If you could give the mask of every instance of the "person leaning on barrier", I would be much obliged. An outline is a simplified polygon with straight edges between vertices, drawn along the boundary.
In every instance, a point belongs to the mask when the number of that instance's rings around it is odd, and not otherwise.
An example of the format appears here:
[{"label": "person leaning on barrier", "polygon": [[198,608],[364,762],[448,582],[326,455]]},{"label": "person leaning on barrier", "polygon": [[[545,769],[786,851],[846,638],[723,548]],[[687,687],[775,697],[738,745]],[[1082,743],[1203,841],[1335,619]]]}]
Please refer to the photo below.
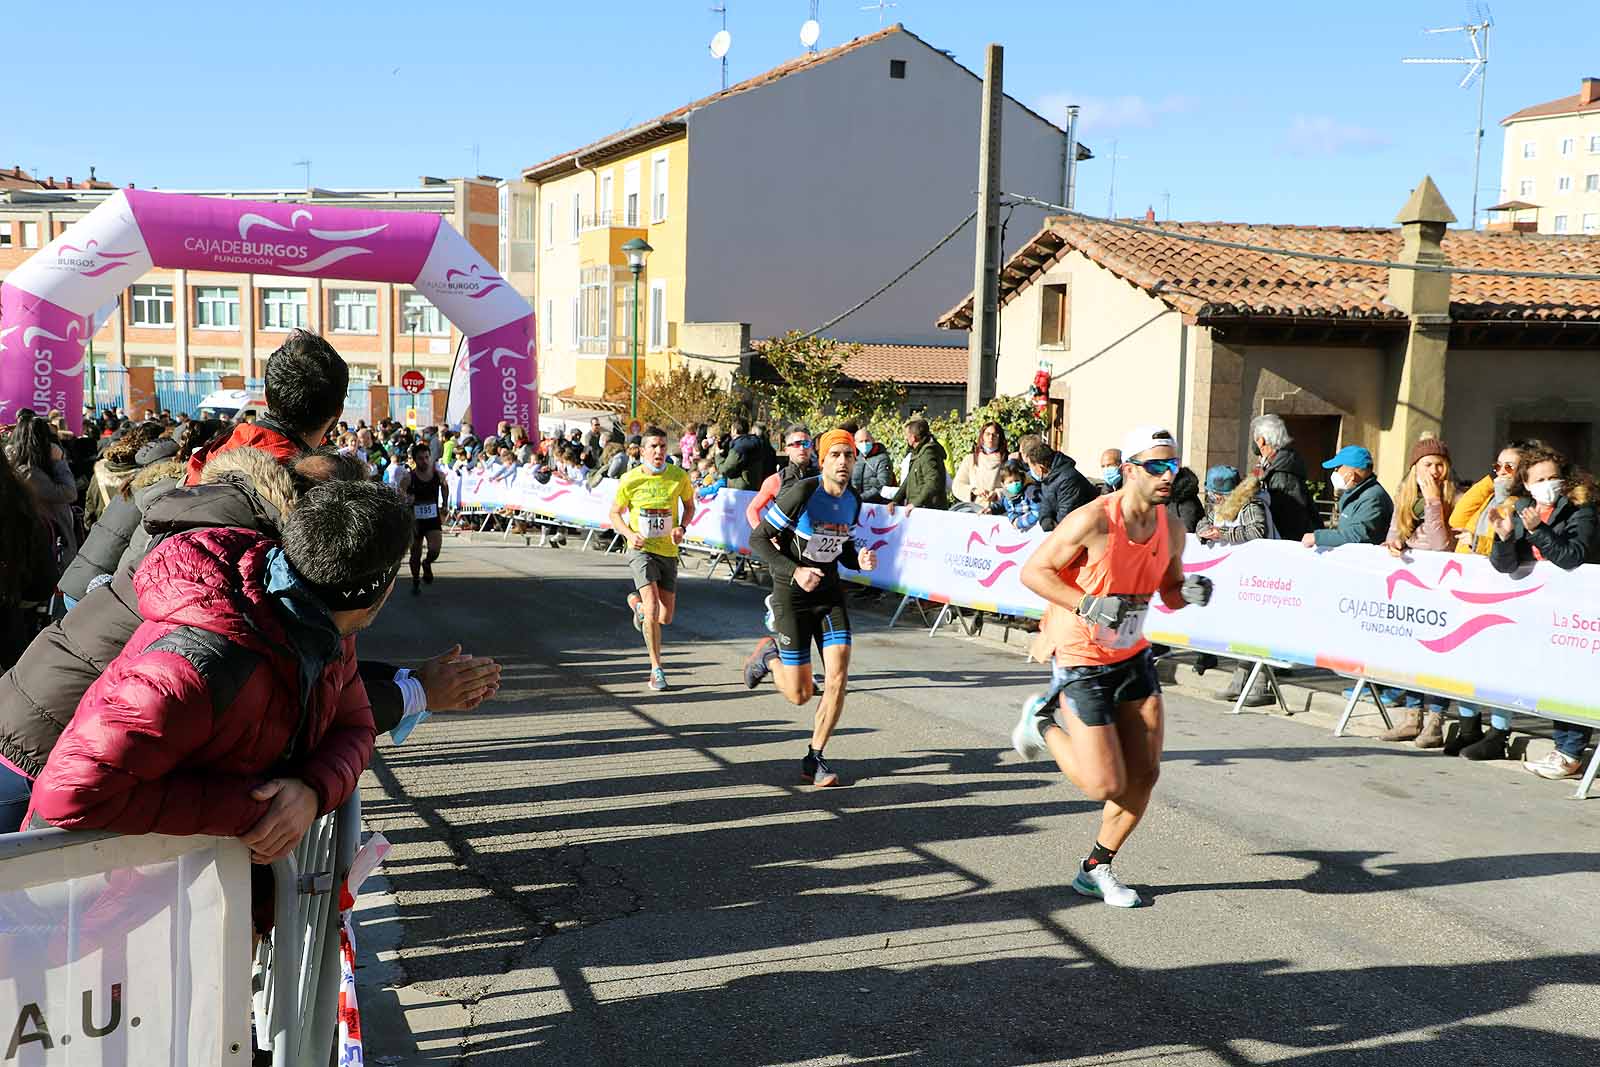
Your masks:
[{"label": "person leaning on barrier", "polygon": [[[1234,545],[1271,536],[1271,517],[1259,478],[1254,475],[1241,479],[1240,472],[1232,466],[1216,465],[1207,470],[1204,487],[1207,512],[1195,531],[1199,540],[1208,545]],[[1258,673],[1256,680],[1245,697],[1242,706],[1253,707],[1267,706],[1276,702],[1264,673]],[[1219,699],[1230,702],[1238,700],[1248,679],[1249,669],[1242,664],[1234,667],[1228,683],[1218,695]],[[1215,656],[1201,666],[1206,669],[1216,666]]]},{"label": "person leaning on barrier", "polygon": [[928,421],[923,418],[913,418],[904,423],[904,433],[910,461],[903,481],[901,502],[911,507],[944,510],[949,506],[945,449],[932,434]]},{"label": "person leaning on barrier", "polygon": [[1293,446],[1293,440],[1282,418],[1274,413],[1255,417],[1250,424],[1251,447],[1260,460],[1257,472],[1267,492],[1277,538],[1299,540],[1319,526],[1307,483],[1305,463]]},{"label": "person leaning on barrier", "polygon": [[894,494],[885,492],[885,488],[893,488],[895,476],[892,460],[884,446],[876,441],[868,428],[861,426],[855,432],[855,440],[858,452],[858,461],[852,470],[852,487],[865,502],[870,503],[891,499]]},{"label": "person leaning on barrier", "polygon": [[1041,437],[1029,436],[1023,446],[1022,458],[1040,485],[1039,527],[1049,533],[1076,509],[1094,500],[1100,495],[1092,484],[1078,469],[1072,457],[1056,451]]},{"label": "person leaning on barrier", "polygon": [[1393,500],[1373,475],[1373,460],[1369,449],[1348,444],[1322,466],[1332,472],[1330,482],[1338,495],[1332,527],[1305,533],[1300,540],[1307,547],[1330,548],[1348,544],[1379,544],[1383,542],[1393,514]]},{"label": "person leaning on barrier", "polygon": [[284,520],[281,544],[254,530],[209,527],[172,537],[152,551],[133,578],[144,624],[86,694],[33,789],[33,813],[51,825],[69,829],[105,829],[123,833],[237,836],[250,848],[253,861],[264,865],[288,853],[318,816],[332,812],[351,795],[372,754],[376,728],[356,663],[355,634],[372,624],[388,598],[413,535],[410,509],[391,492],[367,483],[329,482],[310,489]]},{"label": "person leaning on barrier", "polygon": [[[1549,561],[1564,570],[1573,570],[1587,562],[1595,562],[1600,550],[1600,531],[1596,511],[1596,487],[1592,476],[1575,466],[1560,452],[1545,447],[1524,453],[1524,484],[1534,504],[1517,511],[1505,507],[1495,511],[1491,520],[1496,537],[1489,556],[1496,571],[1510,574],[1538,560]],[[1577,778],[1582,772],[1582,756],[1592,736],[1592,729],[1563,721],[1554,723],[1555,750],[1542,761],[1523,763],[1527,771],[1548,779]]]}]

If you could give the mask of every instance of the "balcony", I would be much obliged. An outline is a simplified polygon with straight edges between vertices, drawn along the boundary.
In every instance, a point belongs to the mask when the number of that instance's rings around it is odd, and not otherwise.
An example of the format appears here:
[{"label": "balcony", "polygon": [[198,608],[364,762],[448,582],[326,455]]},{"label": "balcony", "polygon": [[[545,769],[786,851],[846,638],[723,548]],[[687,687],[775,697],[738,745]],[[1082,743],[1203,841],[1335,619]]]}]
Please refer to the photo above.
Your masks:
[{"label": "balcony", "polygon": [[580,265],[626,267],[626,257],[620,247],[633,238],[645,238],[646,230],[637,214],[604,212],[580,218],[579,255]]},{"label": "balcony", "polygon": [[580,217],[580,232],[621,227],[636,229],[644,225],[636,205],[632,210],[624,212],[607,211]]}]

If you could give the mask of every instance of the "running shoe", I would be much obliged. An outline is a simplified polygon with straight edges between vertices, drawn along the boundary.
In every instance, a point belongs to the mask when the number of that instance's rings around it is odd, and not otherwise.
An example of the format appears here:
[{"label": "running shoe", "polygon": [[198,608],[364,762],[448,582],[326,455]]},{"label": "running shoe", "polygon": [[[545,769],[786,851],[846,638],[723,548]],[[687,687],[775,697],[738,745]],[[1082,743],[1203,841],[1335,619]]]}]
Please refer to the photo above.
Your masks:
[{"label": "running shoe", "polygon": [[421,594],[421,587],[418,581],[414,580],[413,584],[412,593],[415,597]]},{"label": "running shoe", "polygon": [[627,595],[627,603],[632,614],[632,623],[635,630],[642,633],[644,626],[644,619],[641,599],[636,592]]},{"label": "running shoe", "polygon": [[802,761],[800,778],[803,783],[811,784],[818,788],[836,786],[839,781],[838,775],[832,769],[822,755],[809,753]]},{"label": "running shoe", "polygon": [[663,669],[658,667],[651,670],[648,686],[652,691],[664,691],[668,689],[668,685],[666,679]]},{"label": "running shoe", "polygon": [[1558,780],[1578,778],[1582,770],[1582,760],[1569,758],[1559,751],[1553,750],[1539,761],[1524,761],[1523,769],[1542,778],[1553,780]]},{"label": "running shoe", "polygon": [[1115,873],[1111,864],[1098,864],[1087,871],[1079,863],[1078,872],[1070,887],[1081,895],[1098,898],[1115,907],[1126,908],[1137,908],[1142,902],[1137,892],[1122,883]]},{"label": "running shoe", "polygon": [[421,565],[423,583],[428,584],[433,584],[434,578],[431,562],[425,561]]},{"label": "running shoe", "polygon": [[1019,719],[1012,732],[1011,737],[1013,747],[1024,760],[1031,762],[1040,759],[1048,749],[1042,735],[1042,728],[1053,713],[1047,710],[1047,694],[1039,693],[1031,696],[1024,702]]},{"label": "running shoe", "polygon": [[761,639],[746,660],[744,666],[744,679],[748,689],[755,690],[770,672],[769,659],[776,652],[777,644],[774,638],[768,636]]},{"label": "running shoe", "polygon": [[776,634],[775,619],[772,594],[768,594],[764,600],[765,609],[764,622],[765,628],[771,633]]}]

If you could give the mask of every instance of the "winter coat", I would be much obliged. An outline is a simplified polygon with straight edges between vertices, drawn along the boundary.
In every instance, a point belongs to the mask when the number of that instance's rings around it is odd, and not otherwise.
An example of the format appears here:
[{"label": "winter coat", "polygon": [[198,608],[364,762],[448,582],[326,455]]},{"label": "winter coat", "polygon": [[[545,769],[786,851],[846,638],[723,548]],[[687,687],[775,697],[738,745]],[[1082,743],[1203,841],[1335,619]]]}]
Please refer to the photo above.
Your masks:
[{"label": "winter coat", "polygon": [[94,525],[120,495],[121,490],[139,470],[138,463],[119,463],[103,457],[94,466],[93,473],[85,493],[84,508],[84,521],[90,525]]},{"label": "winter coat", "polygon": [[114,573],[133,536],[142,526],[142,501],[148,499],[147,492],[155,484],[161,492],[174,487],[185,471],[183,465],[175,460],[156,464],[137,471],[125,486],[129,491],[125,494],[121,489],[89,532],[77,555],[68,566],[60,581],[61,592],[76,601],[82,600],[91,581],[102,575]]},{"label": "winter coat", "polygon": [[23,464],[15,468],[19,479],[34,495],[40,515],[46,520],[61,543],[60,564],[54,568],[58,576],[67,562],[76,555],[78,549],[77,522],[72,511],[77,499],[77,487],[67,462],[63,459],[54,463],[48,471]]},{"label": "winter coat", "polygon": [[1369,475],[1365,480],[1344,492],[1340,498],[1333,527],[1314,531],[1316,547],[1326,548],[1349,544],[1382,544],[1393,514],[1393,501],[1374,476]]},{"label": "winter coat", "polygon": [[1187,532],[1194,533],[1205,518],[1205,509],[1199,495],[1199,479],[1194,471],[1185,467],[1178,471],[1173,484],[1172,496],[1169,505],[1183,523]]},{"label": "winter coat", "polygon": [[766,459],[760,438],[753,434],[744,434],[732,440],[717,465],[720,472],[727,477],[729,489],[756,491],[773,471],[766,469]]},{"label": "winter coat", "polygon": [[1510,539],[1502,540],[1496,535],[1489,554],[1491,563],[1497,572],[1510,573],[1539,559],[1550,561],[1563,570],[1572,570],[1586,562],[1594,562],[1600,549],[1600,531],[1594,503],[1589,500],[1586,492],[1580,490],[1572,497],[1558,496],[1549,518],[1531,531],[1526,528],[1519,512],[1512,515],[1513,531]]},{"label": "winter coat", "polygon": [[956,472],[951,494],[957,502],[976,503],[979,492],[998,492],[1002,487],[1002,470],[1006,457],[1003,453],[985,453],[980,450],[976,455],[970,454],[963,459]]},{"label": "winter coat", "polygon": [[0,602],[0,669],[8,668],[19,659],[37,632],[44,617],[40,609],[49,602],[55,589],[55,563],[53,551],[53,534],[46,520],[38,517],[34,539],[27,548],[26,558],[12,545],[8,557],[0,561],[0,566],[17,568],[23,577],[20,600],[12,603]]},{"label": "winter coat", "polygon": [[237,837],[252,828],[268,810],[269,802],[253,799],[250,791],[273,777],[298,777],[316,794],[319,815],[331,812],[351,795],[372,754],[375,734],[370,704],[357,670],[353,636],[340,636],[327,612],[295,575],[275,542],[256,531],[214,527],[175,536],[153,549],[133,579],[143,622],[123,650],[88,691],[33,788],[33,811],[49,823],[67,829],[108,829],[123,833],[206,834]]},{"label": "winter coat", "polygon": [[1002,509],[1014,527],[1019,531],[1027,531],[1039,522],[1039,490],[1038,485],[1026,485],[1021,495],[1014,497],[1002,491],[998,497]]},{"label": "winter coat", "polygon": [[[1481,479],[1458,498],[1449,518],[1449,524],[1453,529],[1470,536],[1457,541],[1456,552],[1489,556],[1497,537],[1486,521],[1480,533],[1479,526],[1489,508],[1493,506],[1495,493],[1494,478],[1490,475]],[[1514,512],[1533,503],[1524,492],[1508,498],[1502,504],[1509,504]]]},{"label": "winter coat", "polygon": [[[214,456],[238,448],[253,448],[267,453],[281,463],[288,463],[310,451],[289,429],[269,414],[252,423],[236,424],[216,435],[189,457],[186,484],[192,486],[201,484],[201,473]],[[368,454],[368,462],[380,470],[388,463],[388,457],[378,445]]]},{"label": "winter coat", "polygon": [[[1423,551],[1450,551],[1454,538],[1445,514],[1443,500],[1435,501],[1420,501],[1423,505],[1423,513],[1410,538],[1404,542],[1402,548]],[[1399,510],[1393,510],[1385,543],[1399,542]]]},{"label": "winter coat", "polygon": [[903,485],[903,501],[906,505],[934,509],[946,509],[949,504],[947,490],[946,453],[942,445],[931,436],[911,451],[911,459]]},{"label": "winter coat", "polygon": [[1222,535],[1216,539],[1216,543],[1237,544],[1270,536],[1270,514],[1260,480],[1253,474],[1243,479],[1216,508],[1213,516],[1201,524],[1201,528],[1212,527]]},{"label": "winter coat", "polygon": [[1099,495],[1095,487],[1077,468],[1074,460],[1065,453],[1056,453],[1050,468],[1040,483],[1039,526],[1046,532],[1054,530],[1073,510],[1096,499]]},{"label": "winter coat", "polygon": [[858,459],[851,473],[851,484],[863,501],[869,503],[881,500],[880,491],[885,487],[891,485],[894,479],[893,465],[887,450],[881,443],[873,442]]},{"label": "winter coat", "polygon": [[1264,460],[1262,467],[1262,479],[1267,490],[1273,523],[1279,538],[1298,541],[1307,533],[1316,530],[1318,526],[1316,511],[1312,503],[1306,479],[1306,468],[1303,460],[1291,445],[1277,450],[1270,460]]}]

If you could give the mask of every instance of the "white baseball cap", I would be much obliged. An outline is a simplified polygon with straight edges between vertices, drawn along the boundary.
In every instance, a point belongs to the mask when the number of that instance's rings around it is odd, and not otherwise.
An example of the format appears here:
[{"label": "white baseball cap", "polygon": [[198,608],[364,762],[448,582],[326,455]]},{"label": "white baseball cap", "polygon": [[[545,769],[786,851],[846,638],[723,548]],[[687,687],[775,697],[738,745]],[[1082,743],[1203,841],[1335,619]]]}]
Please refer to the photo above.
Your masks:
[{"label": "white baseball cap", "polygon": [[1136,456],[1152,448],[1165,447],[1178,451],[1178,444],[1171,432],[1158,426],[1150,425],[1139,427],[1129,432],[1124,438],[1122,446],[1122,458],[1124,462],[1132,462]]}]

